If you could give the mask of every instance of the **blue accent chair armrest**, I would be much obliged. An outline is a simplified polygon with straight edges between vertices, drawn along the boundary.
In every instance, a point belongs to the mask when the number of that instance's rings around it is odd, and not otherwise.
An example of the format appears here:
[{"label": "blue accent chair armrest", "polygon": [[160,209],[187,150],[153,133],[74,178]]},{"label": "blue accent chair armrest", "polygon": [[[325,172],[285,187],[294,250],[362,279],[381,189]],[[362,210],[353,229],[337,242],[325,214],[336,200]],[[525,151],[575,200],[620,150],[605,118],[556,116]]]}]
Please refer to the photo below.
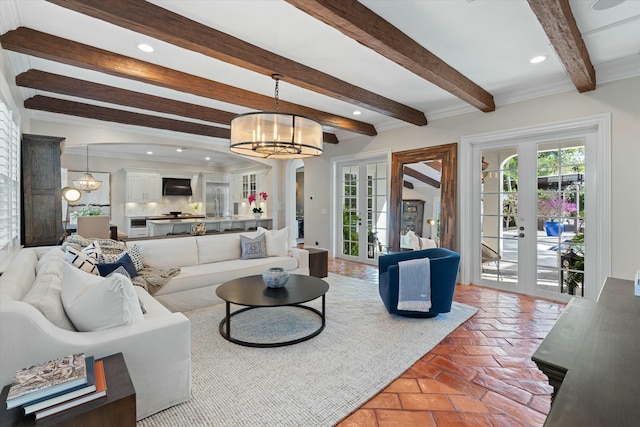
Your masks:
[{"label": "blue accent chair armrest", "polygon": [[[433,317],[441,313],[446,313],[450,311],[456,284],[460,259],[460,254],[445,248],[431,248],[422,250],[411,251],[382,255],[378,257],[379,277],[379,293],[389,313],[410,317]],[[431,283],[431,296],[432,308],[427,312],[397,310],[398,298],[399,274],[398,262],[426,257],[430,259]]]}]

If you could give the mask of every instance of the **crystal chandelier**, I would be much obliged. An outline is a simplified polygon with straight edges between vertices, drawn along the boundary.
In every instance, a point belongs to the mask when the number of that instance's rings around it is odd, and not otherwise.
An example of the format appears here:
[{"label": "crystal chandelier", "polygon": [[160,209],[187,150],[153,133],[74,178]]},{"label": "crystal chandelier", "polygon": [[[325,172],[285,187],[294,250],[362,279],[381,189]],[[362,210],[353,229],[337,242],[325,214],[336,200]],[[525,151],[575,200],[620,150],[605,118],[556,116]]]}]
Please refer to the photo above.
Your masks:
[{"label": "crystal chandelier", "polygon": [[82,191],[89,192],[99,189],[102,183],[101,181],[95,179],[89,171],[89,147],[87,144],[87,163],[86,170],[81,178],[77,180],[73,180],[73,184],[75,188]]}]

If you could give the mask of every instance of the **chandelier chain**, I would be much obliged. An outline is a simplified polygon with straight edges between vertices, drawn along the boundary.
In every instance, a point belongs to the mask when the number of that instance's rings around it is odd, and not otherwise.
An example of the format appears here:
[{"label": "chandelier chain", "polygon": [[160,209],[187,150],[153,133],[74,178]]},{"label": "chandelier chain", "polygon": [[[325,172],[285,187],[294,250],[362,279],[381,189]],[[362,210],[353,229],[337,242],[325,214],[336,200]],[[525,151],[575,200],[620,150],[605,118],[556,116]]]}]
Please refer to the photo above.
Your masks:
[{"label": "chandelier chain", "polygon": [[279,111],[279,79],[276,79],[275,90],[275,107],[276,111]]}]

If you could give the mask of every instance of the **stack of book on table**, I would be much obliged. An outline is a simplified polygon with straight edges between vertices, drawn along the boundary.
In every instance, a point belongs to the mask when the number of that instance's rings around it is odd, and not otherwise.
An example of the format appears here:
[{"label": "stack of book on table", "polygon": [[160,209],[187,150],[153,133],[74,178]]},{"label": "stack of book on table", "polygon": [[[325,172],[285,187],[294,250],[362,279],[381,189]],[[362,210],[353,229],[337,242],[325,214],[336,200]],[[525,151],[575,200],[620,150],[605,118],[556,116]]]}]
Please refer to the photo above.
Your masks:
[{"label": "stack of book on table", "polygon": [[6,408],[10,409],[22,406],[26,415],[34,413],[37,420],[66,410],[106,395],[107,391],[103,365],[103,361],[95,361],[93,356],[85,357],[84,352],[60,358],[19,370],[15,374],[6,399]]}]

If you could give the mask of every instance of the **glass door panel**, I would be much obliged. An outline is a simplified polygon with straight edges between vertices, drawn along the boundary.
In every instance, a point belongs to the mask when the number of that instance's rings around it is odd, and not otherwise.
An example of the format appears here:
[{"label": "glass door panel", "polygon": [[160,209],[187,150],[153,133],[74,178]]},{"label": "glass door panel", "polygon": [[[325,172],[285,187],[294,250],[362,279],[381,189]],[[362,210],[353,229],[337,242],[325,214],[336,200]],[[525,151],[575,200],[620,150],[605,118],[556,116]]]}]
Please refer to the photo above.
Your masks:
[{"label": "glass door panel", "polygon": [[568,140],[534,144],[526,142],[495,148],[480,150],[482,161],[481,208],[481,265],[480,282],[489,286],[552,298],[563,293],[584,297],[584,264],[585,254],[584,235],[585,177],[586,162],[584,140]]},{"label": "glass door panel", "polygon": [[481,280],[487,284],[509,289],[517,286],[519,274],[518,207],[518,174],[517,147],[502,147],[497,149],[483,150],[481,154],[483,161],[481,200]]},{"label": "glass door panel", "polygon": [[341,203],[342,209],[342,255],[349,258],[358,258],[360,254],[360,232],[359,227],[361,223],[361,219],[359,213],[359,165],[350,165],[341,167],[341,180],[340,187],[342,190],[342,199]]},{"label": "glass door panel", "polygon": [[537,286],[540,290],[584,296],[584,218],[585,184],[585,147],[583,141],[560,141],[549,143],[538,144],[537,161],[538,180],[537,185],[537,217],[538,221],[537,258]]},{"label": "glass door panel", "polygon": [[388,220],[388,198],[387,161],[365,162],[339,166],[340,180],[338,184],[338,194],[341,194],[341,210],[340,214],[341,222],[341,257],[352,260],[374,264],[380,254],[386,252],[388,244],[387,224]]}]

